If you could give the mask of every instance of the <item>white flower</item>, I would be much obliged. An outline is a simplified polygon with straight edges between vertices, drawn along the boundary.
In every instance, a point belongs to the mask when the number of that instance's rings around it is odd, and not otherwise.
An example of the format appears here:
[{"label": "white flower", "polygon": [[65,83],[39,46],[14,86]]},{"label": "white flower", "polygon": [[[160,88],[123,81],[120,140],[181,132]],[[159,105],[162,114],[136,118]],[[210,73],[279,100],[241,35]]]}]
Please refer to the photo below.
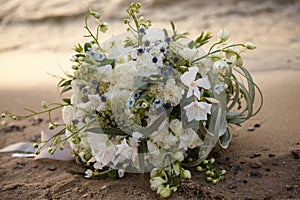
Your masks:
[{"label": "white flower", "polygon": [[116,145],[117,149],[116,155],[120,155],[119,154],[123,156],[128,159],[131,159],[133,151],[133,148],[128,145],[126,139],[124,138],[121,143],[121,144]]},{"label": "white flower", "polygon": [[166,84],[163,88],[163,90],[161,94],[161,98],[164,102],[168,102],[172,103],[175,106],[179,104],[182,98],[182,92],[181,94],[182,88],[177,86],[174,78],[171,78],[167,80]]},{"label": "white flower", "polygon": [[207,120],[207,114],[210,114],[211,112],[211,104],[209,104],[205,102],[193,102],[183,108],[186,110],[186,114],[189,122],[193,120],[199,121],[202,120]]},{"label": "white flower", "polygon": [[104,65],[106,66],[101,66],[97,68],[98,74],[97,72],[98,78],[98,80],[101,80],[103,82],[111,82],[113,72],[112,70],[112,66],[110,65]]},{"label": "white flower", "polygon": [[184,159],[184,157],[183,152],[179,151],[177,151],[177,152],[173,154],[173,158],[176,160],[180,161],[181,163]]},{"label": "white flower", "polygon": [[120,179],[121,178],[124,177],[125,171],[123,169],[119,169],[118,171],[118,175]]},{"label": "white flower", "polygon": [[218,34],[219,39],[224,42],[224,41],[228,40],[229,36],[230,36],[230,32],[229,32],[225,29],[221,29]]},{"label": "white flower", "polygon": [[103,102],[102,101],[100,96],[98,95],[88,95],[89,102],[93,107],[94,108],[98,111],[100,111],[102,107]]},{"label": "white flower", "polygon": [[73,107],[71,106],[64,106],[62,110],[62,117],[65,124],[69,124],[72,123],[73,117]]},{"label": "white flower", "polygon": [[200,139],[198,135],[193,129],[189,128],[190,129],[185,130],[184,134],[181,135],[179,139],[180,139],[180,143],[179,144],[178,149],[182,149],[187,150],[188,148],[192,149],[196,147],[201,145],[203,143],[201,139]]},{"label": "white flower", "polygon": [[101,169],[108,164],[114,160],[116,153],[116,149],[115,145],[111,142],[107,144],[106,143],[102,143],[98,145],[98,152],[93,153],[94,156],[95,154],[96,160],[97,161],[94,165],[94,168],[99,169]]},{"label": "white flower", "polygon": [[177,136],[182,134],[183,132],[183,125],[181,121],[177,119],[173,119],[169,124],[169,127],[173,133]]},{"label": "white flower", "polygon": [[224,88],[222,84],[218,84],[214,86],[214,93],[215,91],[218,95],[219,94],[224,91]]},{"label": "white flower", "polygon": [[140,144],[138,144],[140,138],[143,137],[143,134],[142,134],[138,132],[133,132],[132,135],[133,136],[129,138],[130,142],[130,144],[132,147],[136,147]]},{"label": "white flower", "polygon": [[88,178],[89,178],[93,176],[93,171],[91,169],[87,169],[85,172],[85,176],[83,177]]},{"label": "white flower", "polygon": [[154,192],[155,191],[159,188],[158,187],[165,183],[167,183],[167,180],[164,179],[160,177],[154,177],[150,179],[151,188]]},{"label": "white flower", "polygon": [[188,98],[194,94],[199,100],[200,98],[200,92],[198,87],[203,87],[201,88],[209,89],[210,88],[210,84],[208,79],[206,78],[201,78],[195,81],[197,73],[200,70],[196,67],[191,67],[188,72],[186,72],[182,75],[180,77],[181,80],[184,85],[188,86],[189,89],[187,94],[187,98]]},{"label": "white flower", "polygon": [[221,70],[228,67],[228,65],[225,59],[221,59],[217,61],[216,61],[213,66],[213,67],[216,71]]},{"label": "white flower", "polygon": [[189,61],[190,61],[194,60],[198,53],[198,49],[194,48],[193,49],[189,48],[183,48],[185,49],[181,50],[178,52],[180,56],[181,56],[185,59]]}]

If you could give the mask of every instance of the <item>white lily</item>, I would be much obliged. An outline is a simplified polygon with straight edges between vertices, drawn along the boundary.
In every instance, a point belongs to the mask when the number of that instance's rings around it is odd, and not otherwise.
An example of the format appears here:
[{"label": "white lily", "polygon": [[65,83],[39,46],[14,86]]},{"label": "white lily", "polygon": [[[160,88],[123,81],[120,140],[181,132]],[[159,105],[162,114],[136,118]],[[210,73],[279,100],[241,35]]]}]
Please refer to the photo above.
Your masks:
[{"label": "white lily", "polygon": [[199,121],[202,120],[207,120],[207,114],[210,114],[211,112],[211,107],[212,105],[205,102],[193,102],[183,108],[186,110],[186,114],[189,122],[193,120]]},{"label": "white lily", "polygon": [[126,139],[124,138],[122,142],[121,143],[121,144],[116,145],[117,149],[116,155],[120,155],[119,154],[123,156],[128,159],[131,159],[133,151],[133,148],[128,145]]},{"label": "white lily", "polygon": [[206,78],[201,78],[197,80],[195,80],[196,78],[196,76],[199,70],[197,67],[191,67],[188,72],[185,72],[180,78],[183,84],[187,86],[188,86],[189,89],[187,94],[187,98],[188,98],[194,94],[199,100],[200,98],[200,91],[198,87],[203,87],[201,88],[209,89],[210,88],[210,84],[208,79]]}]

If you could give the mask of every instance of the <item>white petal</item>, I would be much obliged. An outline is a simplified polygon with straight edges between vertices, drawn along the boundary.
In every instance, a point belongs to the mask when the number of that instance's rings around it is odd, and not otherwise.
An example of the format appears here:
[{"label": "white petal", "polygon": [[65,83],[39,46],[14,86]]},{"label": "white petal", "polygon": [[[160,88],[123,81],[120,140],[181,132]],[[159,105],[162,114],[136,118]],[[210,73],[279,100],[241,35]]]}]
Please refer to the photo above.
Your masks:
[{"label": "white petal", "polygon": [[197,106],[197,103],[195,102],[193,102],[183,108],[186,110],[186,114],[188,118],[188,122],[189,122],[195,119],[197,114],[197,109],[195,109],[195,106]]},{"label": "white petal", "polygon": [[191,97],[193,93],[193,90],[190,86],[187,94],[187,98]]},{"label": "white petal", "polygon": [[200,101],[200,92],[198,88],[199,87],[195,87],[193,88],[194,90],[194,94]]},{"label": "white petal", "polygon": [[210,83],[208,79],[209,78],[200,78],[202,79],[198,79],[196,82],[197,86],[207,89],[211,88],[210,87]]}]

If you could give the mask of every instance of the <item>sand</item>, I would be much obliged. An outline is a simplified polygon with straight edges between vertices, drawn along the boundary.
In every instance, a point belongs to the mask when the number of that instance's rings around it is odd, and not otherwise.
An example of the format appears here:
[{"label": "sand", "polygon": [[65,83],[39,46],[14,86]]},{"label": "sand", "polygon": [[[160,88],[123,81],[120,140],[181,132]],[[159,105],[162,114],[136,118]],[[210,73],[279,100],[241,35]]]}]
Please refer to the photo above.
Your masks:
[{"label": "sand", "polygon": [[[240,0],[220,1],[176,1],[152,0],[144,2],[145,15],[150,16],[154,22],[154,26],[169,26],[169,20],[174,21],[180,31],[190,31],[193,38],[202,30],[215,33],[223,27],[231,31],[232,42],[252,42],[259,46],[256,50],[247,54],[244,61],[252,73],[255,80],[264,93],[264,106],[259,114],[239,127],[233,127],[234,136],[228,150],[216,148],[212,154],[217,160],[217,167],[225,169],[229,172],[222,181],[215,186],[206,182],[203,175],[194,171],[192,180],[185,189],[172,195],[171,199],[269,199],[300,199],[300,164],[299,160],[300,146],[299,122],[300,116],[300,41],[299,37],[300,5],[299,1],[244,1]],[[70,70],[71,63],[72,47],[78,42],[84,42],[83,17],[89,7],[103,13],[104,19],[110,23],[111,28],[104,40],[110,35],[120,33],[124,28],[120,21],[125,15],[124,9],[129,1],[114,0],[107,4],[103,1],[57,1],[12,1],[0,1],[0,61],[0,111],[7,110],[24,114],[23,107],[39,109],[42,99],[48,102],[59,101],[60,97],[56,89],[56,80],[47,73],[63,75],[62,70]],[[139,181],[139,174],[126,174],[122,180],[87,180],[82,177],[83,168],[74,162],[66,162],[47,160],[34,161],[30,158],[12,158],[10,153],[0,154],[0,199],[157,199],[156,194],[150,190],[147,174],[144,181]],[[46,116],[41,116],[40,120],[36,118],[16,121],[0,120],[0,148],[16,142],[25,141],[38,141],[41,128],[48,126]],[[60,113],[55,113],[56,118],[61,119]],[[251,129],[257,123],[260,127]]]}]

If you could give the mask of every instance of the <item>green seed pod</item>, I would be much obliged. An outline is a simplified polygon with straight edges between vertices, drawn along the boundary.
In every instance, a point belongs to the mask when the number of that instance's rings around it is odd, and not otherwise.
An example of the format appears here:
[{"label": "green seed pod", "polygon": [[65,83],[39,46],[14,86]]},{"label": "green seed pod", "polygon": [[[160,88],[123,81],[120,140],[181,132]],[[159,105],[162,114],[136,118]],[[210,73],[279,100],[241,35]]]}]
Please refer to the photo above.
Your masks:
[{"label": "green seed pod", "polygon": [[216,159],[212,158],[208,161],[212,164],[216,161],[214,160]]},{"label": "green seed pod", "polygon": [[204,171],[204,170],[201,166],[197,166],[196,170],[200,172]]},{"label": "green seed pod", "polygon": [[208,176],[209,176],[211,172],[212,171],[208,170],[204,173]]},{"label": "green seed pod", "polygon": [[210,162],[208,160],[204,160],[203,163],[205,165],[206,165]]},{"label": "green seed pod", "polygon": [[219,179],[213,179],[212,182],[213,184],[217,184],[219,181]]},{"label": "green seed pod", "polygon": [[211,182],[213,179],[212,177],[207,177],[207,181]]},{"label": "green seed pod", "polygon": [[222,170],[220,173],[221,175],[225,175],[226,174],[226,170]]}]

